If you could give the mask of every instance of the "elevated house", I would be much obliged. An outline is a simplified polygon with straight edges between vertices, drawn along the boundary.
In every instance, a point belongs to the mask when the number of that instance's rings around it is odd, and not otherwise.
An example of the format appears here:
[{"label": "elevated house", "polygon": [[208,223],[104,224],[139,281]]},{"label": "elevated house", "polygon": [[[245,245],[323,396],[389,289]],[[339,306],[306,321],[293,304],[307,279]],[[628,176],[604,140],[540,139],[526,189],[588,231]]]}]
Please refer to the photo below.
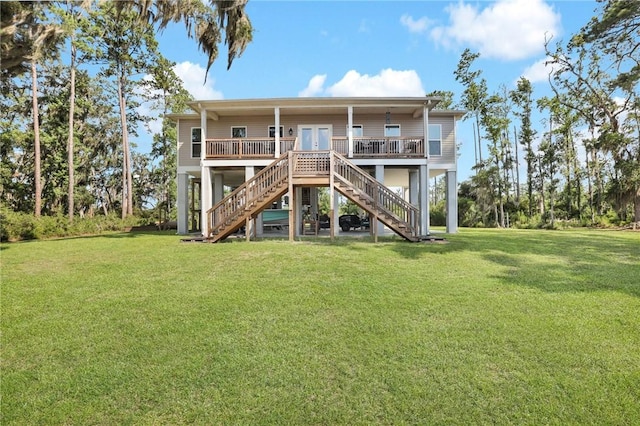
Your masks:
[{"label": "elevated house", "polygon": [[[241,230],[252,236],[259,236],[275,225],[287,230],[290,239],[311,232],[318,233],[318,219],[322,213],[328,217],[323,231],[333,237],[340,234],[338,209],[339,199],[350,199],[368,215],[372,234],[390,230],[410,241],[417,241],[430,234],[429,211],[430,178],[446,175],[446,228],[449,233],[457,231],[456,122],[464,112],[437,109],[439,97],[378,97],[373,98],[286,98],[198,101],[189,103],[194,113],[170,115],[177,123],[177,143],[178,149],[177,184],[178,230],[179,234],[198,233],[213,243]],[[319,187],[327,187],[332,208],[327,212],[319,212],[318,191]]]}]

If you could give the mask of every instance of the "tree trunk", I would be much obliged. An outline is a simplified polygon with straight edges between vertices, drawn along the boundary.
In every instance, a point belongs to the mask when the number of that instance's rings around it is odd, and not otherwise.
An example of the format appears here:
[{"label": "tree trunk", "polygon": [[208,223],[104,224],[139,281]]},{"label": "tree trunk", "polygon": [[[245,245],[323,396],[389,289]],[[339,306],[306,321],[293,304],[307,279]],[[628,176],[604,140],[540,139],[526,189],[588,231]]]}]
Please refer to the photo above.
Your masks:
[{"label": "tree trunk", "polygon": [[123,83],[123,79],[122,75],[119,75],[118,86],[118,94],[120,109],[120,113],[122,133],[123,160],[122,183],[122,217],[123,219],[128,215],[132,215],[132,191],[130,154],[126,115],[126,105],[124,97]]},{"label": "tree trunk", "polygon": [[479,162],[482,163],[482,151],[480,127],[479,116],[477,112],[476,114],[476,124],[478,140],[478,150]]},{"label": "tree trunk", "polygon": [[35,216],[38,217],[41,215],[42,191],[41,172],[41,153],[39,127],[39,113],[37,89],[37,70],[35,60],[32,60],[31,64],[32,84],[32,109],[33,117],[34,139],[34,174],[35,196]]},{"label": "tree trunk", "polygon": [[592,165],[594,173],[595,185],[598,192],[597,196],[595,200],[596,210],[597,215],[600,216],[602,215],[602,199],[604,190],[601,173],[600,165],[597,154],[595,148],[592,152]]},{"label": "tree trunk", "polygon": [[640,223],[640,185],[638,185],[636,189],[636,191],[634,199],[634,221],[636,224]]},{"label": "tree trunk", "polygon": [[69,112],[69,131],[67,148],[68,158],[68,214],[69,222],[73,222],[74,216],[74,193],[75,189],[74,164],[74,121],[75,99],[75,77],[76,71],[75,67],[76,55],[76,49],[72,35],[71,43],[70,83]]},{"label": "tree trunk", "polygon": [[515,175],[516,181],[516,201],[518,205],[518,209],[519,208],[520,200],[520,189],[519,166],[519,161],[518,146],[517,131],[515,125],[514,127],[514,133],[515,155],[515,163],[516,177]]},{"label": "tree trunk", "polygon": [[582,187],[581,180],[582,172],[580,166],[578,162],[578,154],[577,149],[575,143],[572,144],[573,154],[573,162],[574,174],[576,193],[577,209],[578,213],[578,218],[581,222],[583,217],[582,206],[582,199],[581,201],[582,194]]}]

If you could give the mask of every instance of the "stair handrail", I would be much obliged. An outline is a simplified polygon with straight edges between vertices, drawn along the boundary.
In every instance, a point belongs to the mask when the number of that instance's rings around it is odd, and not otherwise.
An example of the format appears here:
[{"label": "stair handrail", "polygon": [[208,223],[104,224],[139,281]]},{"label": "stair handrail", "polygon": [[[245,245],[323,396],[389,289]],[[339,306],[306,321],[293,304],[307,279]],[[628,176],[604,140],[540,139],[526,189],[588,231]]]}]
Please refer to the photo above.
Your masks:
[{"label": "stair handrail", "polygon": [[244,214],[245,210],[251,207],[259,197],[271,188],[282,183],[283,181],[287,181],[289,172],[289,157],[292,151],[288,151],[241,185],[213,206],[207,212],[209,235],[214,231],[214,226],[218,226],[231,219],[235,219]]},{"label": "stair handrail", "polygon": [[[375,209],[379,209],[401,221],[405,222],[409,228],[409,232],[414,236],[418,236],[418,223],[419,211],[417,207],[408,202],[351,162],[344,156],[332,150],[332,154],[337,161],[334,161],[334,173],[338,178],[347,182],[360,191],[368,196],[374,204]],[[344,173],[348,171],[351,173]]]}]

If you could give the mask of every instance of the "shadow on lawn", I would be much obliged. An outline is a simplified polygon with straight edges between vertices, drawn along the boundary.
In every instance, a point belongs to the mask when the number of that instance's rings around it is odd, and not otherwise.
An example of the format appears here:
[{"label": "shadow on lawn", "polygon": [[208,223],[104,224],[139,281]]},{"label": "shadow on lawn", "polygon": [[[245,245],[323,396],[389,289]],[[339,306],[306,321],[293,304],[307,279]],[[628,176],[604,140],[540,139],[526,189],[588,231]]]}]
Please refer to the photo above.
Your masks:
[{"label": "shadow on lawn", "polygon": [[400,255],[408,259],[419,259],[434,255],[444,255],[464,251],[476,253],[480,260],[492,262],[505,267],[504,272],[496,277],[508,284],[533,287],[548,292],[620,291],[640,298],[640,233],[635,240],[636,234],[618,234],[614,231],[588,231],[498,230],[463,230],[458,234],[447,236],[449,244],[415,243],[397,242],[392,249]]},{"label": "shadow on lawn", "polygon": [[612,232],[601,233],[591,232],[518,231],[475,236],[483,241],[477,245],[467,242],[467,249],[477,250],[483,259],[506,267],[505,272],[496,276],[507,284],[533,287],[546,292],[571,292],[618,291],[640,298],[640,242]]}]

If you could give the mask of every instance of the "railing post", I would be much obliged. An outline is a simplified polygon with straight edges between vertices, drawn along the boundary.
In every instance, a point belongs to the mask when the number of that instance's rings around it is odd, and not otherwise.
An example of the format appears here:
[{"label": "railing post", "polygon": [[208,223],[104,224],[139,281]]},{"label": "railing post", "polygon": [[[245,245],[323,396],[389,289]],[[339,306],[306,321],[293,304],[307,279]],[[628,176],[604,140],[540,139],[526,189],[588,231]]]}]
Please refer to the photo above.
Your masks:
[{"label": "railing post", "polygon": [[353,106],[348,106],[348,134],[347,132],[348,140],[348,158],[353,158]]},{"label": "railing post", "polygon": [[281,152],[280,147],[280,110],[279,106],[274,108],[275,122],[275,141],[274,154],[275,158],[279,158],[281,154],[279,153]]}]

